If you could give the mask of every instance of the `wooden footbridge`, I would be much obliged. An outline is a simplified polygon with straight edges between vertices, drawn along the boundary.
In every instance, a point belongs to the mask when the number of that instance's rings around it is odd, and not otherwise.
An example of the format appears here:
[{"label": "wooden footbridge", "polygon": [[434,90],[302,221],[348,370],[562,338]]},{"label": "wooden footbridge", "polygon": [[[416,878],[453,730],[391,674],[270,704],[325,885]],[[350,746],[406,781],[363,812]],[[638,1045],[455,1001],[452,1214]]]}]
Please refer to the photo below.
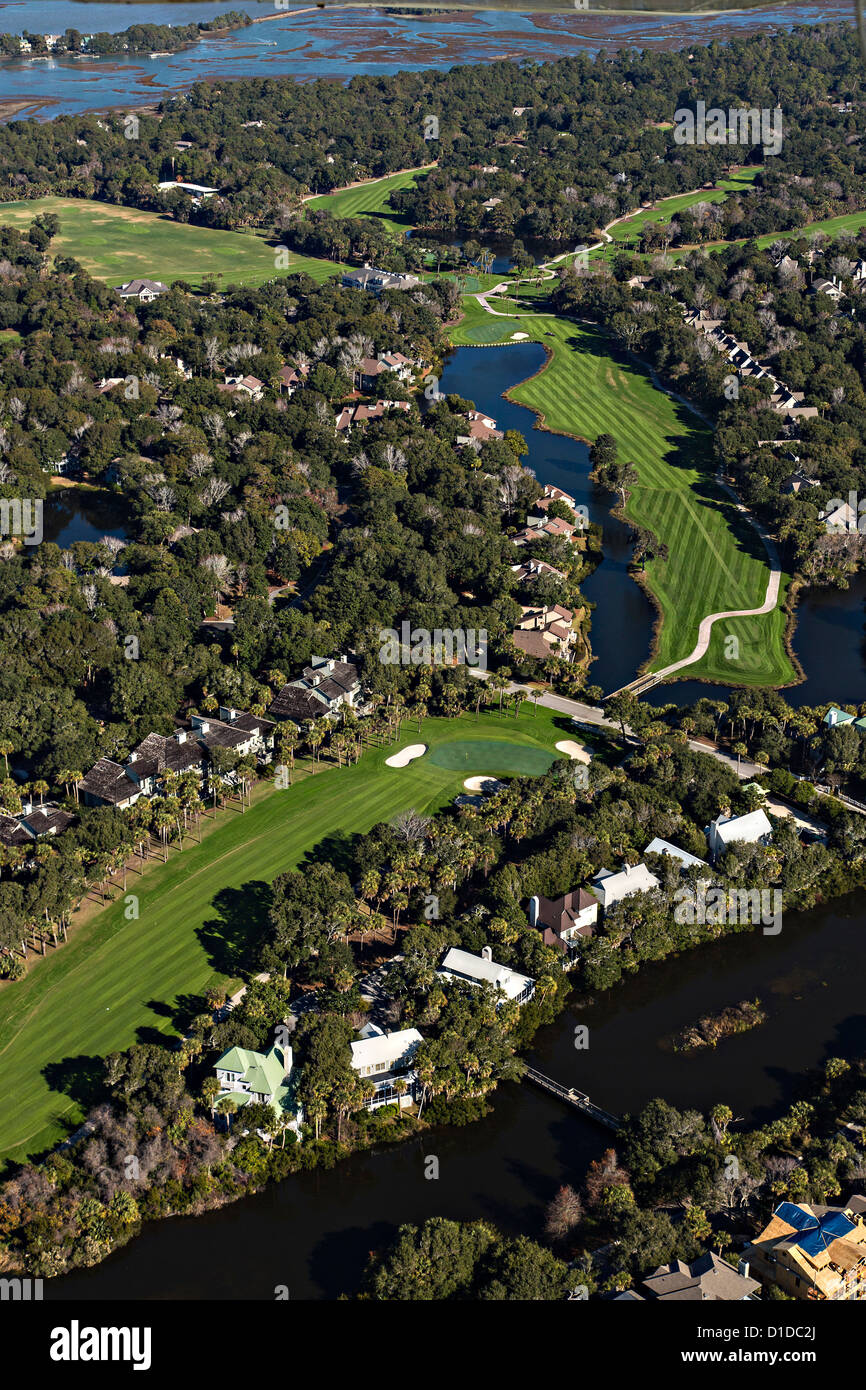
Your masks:
[{"label": "wooden footbridge", "polygon": [[601,1125],[615,1132],[619,1131],[623,1125],[621,1119],[591,1102],[587,1094],[572,1088],[567,1088],[534,1068],[526,1067],[523,1074],[525,1079],[545,1090],[577,1109]]}]

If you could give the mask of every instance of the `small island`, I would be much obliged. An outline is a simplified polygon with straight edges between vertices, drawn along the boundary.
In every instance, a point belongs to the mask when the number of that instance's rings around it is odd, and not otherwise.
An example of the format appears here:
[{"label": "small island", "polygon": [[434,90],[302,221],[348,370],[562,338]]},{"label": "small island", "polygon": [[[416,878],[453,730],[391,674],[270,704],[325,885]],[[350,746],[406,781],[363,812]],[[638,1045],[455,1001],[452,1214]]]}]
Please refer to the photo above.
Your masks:
[{"label": "small island", "polygon": [[704,1015],[695,1024],[687,1026],[673,1036],[673,1047],[676,1052],[689,1053],[708,1047],[714,1047],[724,1038],[748,1031],[766,1021],[767,1015],[758,997],[751,1001],[742,1001],[736,1005],[727,1007],[715,1015]]}]

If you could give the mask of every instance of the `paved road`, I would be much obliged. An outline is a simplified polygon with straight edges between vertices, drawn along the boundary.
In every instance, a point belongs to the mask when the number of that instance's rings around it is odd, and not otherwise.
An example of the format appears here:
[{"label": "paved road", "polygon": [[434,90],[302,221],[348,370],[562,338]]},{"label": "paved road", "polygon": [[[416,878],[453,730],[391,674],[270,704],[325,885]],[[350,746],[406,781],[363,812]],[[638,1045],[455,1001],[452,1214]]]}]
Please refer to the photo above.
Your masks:
[{"label": "paved road", "polygon": [[[604,710],[569,698],[546,692],[538,702],[543,706],[577,719],[583,723],[605,728],[620,734],[619,723],[605,715]],[[743,780],[750,780],[765,769],[751,760],[741,758],[738,769],[737,757],[711,743],[689,738],[688,746],[695,751],[702,752],[725,764]],[[506,694],[522,691],[528,695],[527,687],[510,681]],[[490,673],[469,667],[470,673],[477,678],[486,680]],[[635,742],[641,741],[626,724],[626,736]]]}]

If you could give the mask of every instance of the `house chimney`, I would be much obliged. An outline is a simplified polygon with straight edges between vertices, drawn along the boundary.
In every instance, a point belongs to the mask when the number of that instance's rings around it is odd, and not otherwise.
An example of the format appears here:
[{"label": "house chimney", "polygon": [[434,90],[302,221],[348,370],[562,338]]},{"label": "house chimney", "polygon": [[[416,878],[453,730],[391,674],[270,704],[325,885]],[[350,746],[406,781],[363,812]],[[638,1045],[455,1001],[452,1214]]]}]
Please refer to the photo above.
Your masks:
[{"label": "house chimney", "polygon": [[537,926],[540,907],[539,899],[536,895],[530,898],[529,909],[529,924],[532,928]]},{"label": "house chimney", "polygon": [[175,740],[180,744],[185,743],[187,736],[186,730],[181,729],[175,730]]},{"label": "house chimney", "polygon": [[481,958],[486,961],[492,962],[492,947],[486,944],[481,951]]},{"label": "house chimney", "polygon": [[290,1045],[284,1045],[282,1049],[283,1054],[284,1074],[287,1079],[290,1076],[293,1064],[293,1051]]}]

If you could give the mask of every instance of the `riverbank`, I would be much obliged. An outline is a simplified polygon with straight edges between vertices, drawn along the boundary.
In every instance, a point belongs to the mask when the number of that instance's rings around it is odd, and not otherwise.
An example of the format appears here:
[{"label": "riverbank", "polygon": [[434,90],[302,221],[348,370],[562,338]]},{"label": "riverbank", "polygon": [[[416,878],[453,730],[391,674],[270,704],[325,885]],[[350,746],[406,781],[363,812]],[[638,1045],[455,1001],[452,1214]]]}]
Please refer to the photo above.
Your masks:
[{"label": "riverbank", "polygon": [[[490,1115],[466,1128],[445,1126],[402,1143],[354,1153],[331,1169],[296,1173],[222,1209],[197,1216],[146,1222],[135,1239],[95,1268],[79,1270],[45,1284],[46,1300],[127,1298],[192,1297],[225,1300],[272,1298],[275,1285],[289,1285],[293,1299],[334,1299],[357,1285],[369,1251],[382,1246],[400,1223],[421,1223],[433,1214],[460,1220],[488,1218],[510,1233],[543,1237],[546,1205],[565,1182],[579,1187],[589,1163],[610,1146],[610,1136],[576,1111],[534,1087],[508,1083],[496,1089]],[[563,1014],[537,1034],[529,1057],[533,1065],[565,1084],[578,1086],[607,1109],[635,1113],[655,1095],[682,1109],[709,1110],[716,1102],[728,1105],[748,1125],[769,1123],[804,1095],[804,1076],[832,1056],[856,1057],[866,1052],[866,1028],[858,979],[849,966],[866,919],[866,894],[859,892],[828,907],[789,917],[779,938],[747,933],[655,965],[594,999],[570,1003]],[[685,1056],[663,1045],[671,1031],[704,1012],[716,1012],[732,997],[751,997],[760,989],[770,1016],[763,1028],[729,1038],[722,1047]],[[425,1157],[432,1147],[439,1160],[439,1180],[425,1181]],[[590,1047],[576,1051],[574,1028],[579,1023],[589,1027]]]}]

